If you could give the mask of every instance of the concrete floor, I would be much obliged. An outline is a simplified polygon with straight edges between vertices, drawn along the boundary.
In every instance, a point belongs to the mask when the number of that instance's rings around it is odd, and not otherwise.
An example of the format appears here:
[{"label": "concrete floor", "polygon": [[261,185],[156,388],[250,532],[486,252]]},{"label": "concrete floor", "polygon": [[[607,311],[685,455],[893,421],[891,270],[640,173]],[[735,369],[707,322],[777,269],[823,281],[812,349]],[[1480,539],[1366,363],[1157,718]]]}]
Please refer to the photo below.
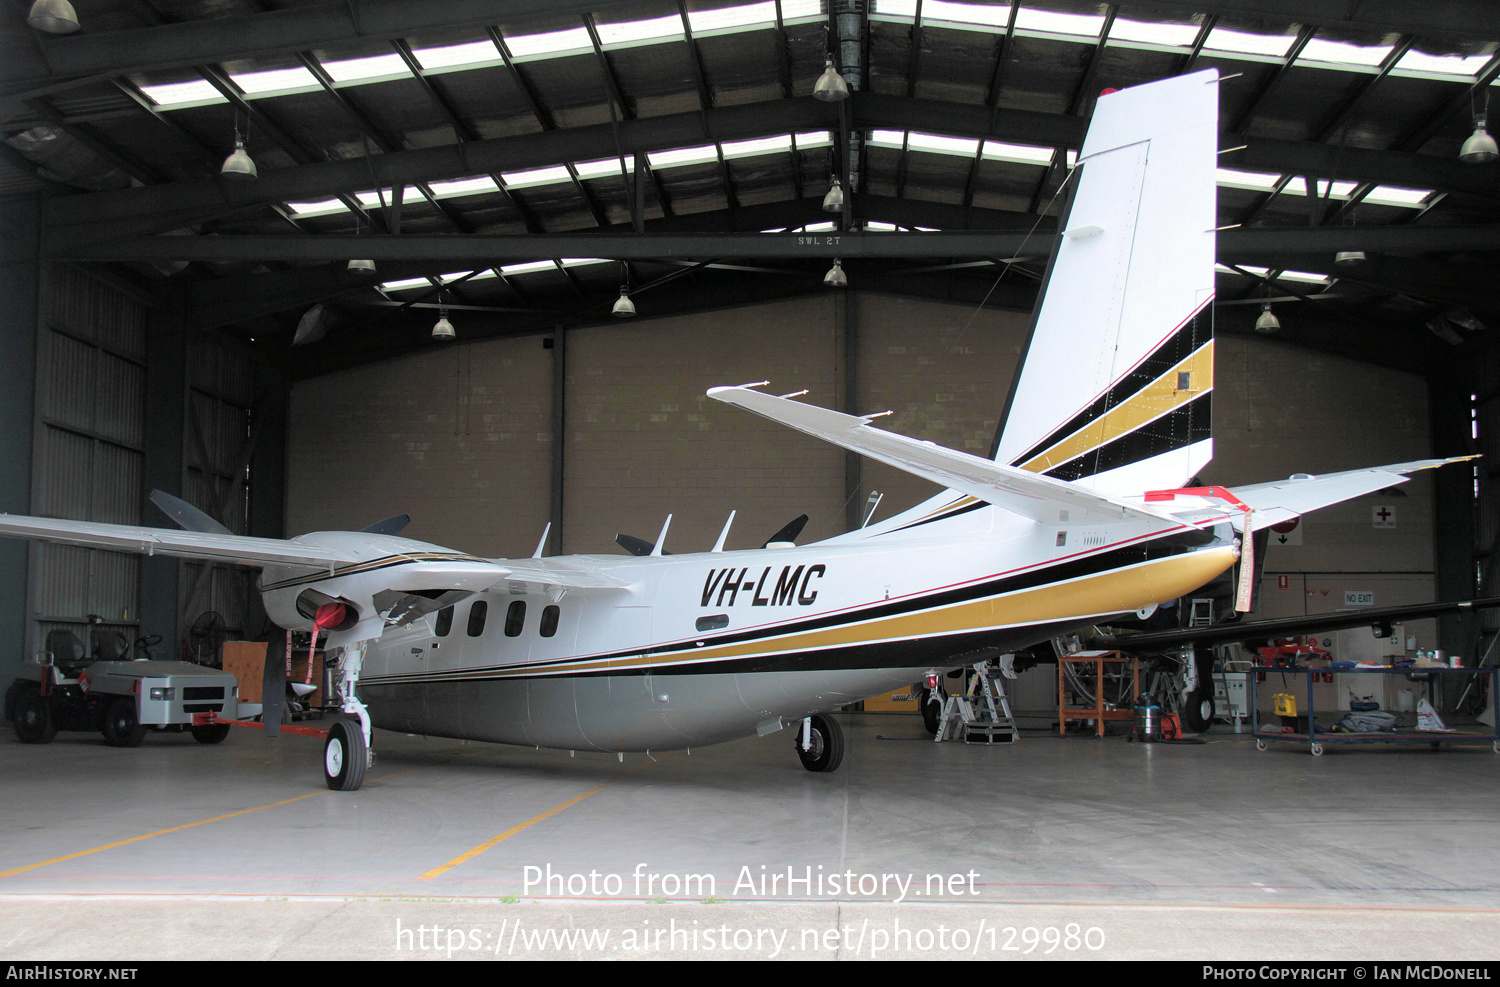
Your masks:
[{"label": "concrete floor", "polygon": [[[320,780],[321,740],[236,729],[221,747],[202,747],[185,735],[150,735],[141,749],[109,749],[95,735],[63,734],[50,746],[24,747],[7,730],[0,744],[0,957],[19,959],[213,957],[330,959],[569,955],[834,958],[1046,955],[1088,958],[1289,959],[1494,958],[1500,933],[1500,861],[1494,853],[1500,760],[1488,747],[1346,746],[1316,759],[1290,743],[1259,752],[1247,737],[1216,732],[1205,746],[1155,746],[1030,734],[1014,746],[933,745],[911,716],[842,715],[850,746],[842,769],[828,776],[803,771],[788,733],[657,758],[557,753],[378,733],[379,760],[359,793],[329,793]],[[761,883],[789,871],[814,877],[812,889]],[[555,939],[583,931],[611,933],[609,944]]]}]

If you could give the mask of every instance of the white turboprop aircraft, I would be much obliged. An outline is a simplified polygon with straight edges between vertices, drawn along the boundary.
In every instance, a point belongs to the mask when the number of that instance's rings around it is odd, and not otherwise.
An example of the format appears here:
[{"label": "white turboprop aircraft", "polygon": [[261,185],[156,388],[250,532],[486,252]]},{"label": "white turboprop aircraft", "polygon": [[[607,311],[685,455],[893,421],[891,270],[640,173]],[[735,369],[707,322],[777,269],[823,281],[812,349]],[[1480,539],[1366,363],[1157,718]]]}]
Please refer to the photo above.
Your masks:
[{"label": "white turboprop aircraft", "polygon": [[933,481],[947,491],[891,519],[813,544],[724,552],[726,529],[711,552],[664,555],[660,536],[649,554],[486,559],[376,531],[314,532],[286,540],[230,535],[210,524],[185,531],[0,515],[0,534],[128,551],[258,565],[266,611],[284,629],[323,629],[338,658],[343,717],[332,724],[324,751],[327,785],[353,791],[365,777],[372,726],[422,734],[552,748],[623,752],[677,750],[795,727],[797,751],[810,771],[832,771],[843,756],[842,734],[825,712],[962,664],[977,649],[1018,649],[1101,619],[1182,597],[1235,565],[1242,534],[1399,482],[1434,460],[1237,488],[1179,489],[1211,459],[1212,329],[1218,76],[1210,70],[1101,95],[1074,174],[1074,198],[991,459],[874,429],[868,417],[844,415],[745,386],[713,388],[708,395]]}]

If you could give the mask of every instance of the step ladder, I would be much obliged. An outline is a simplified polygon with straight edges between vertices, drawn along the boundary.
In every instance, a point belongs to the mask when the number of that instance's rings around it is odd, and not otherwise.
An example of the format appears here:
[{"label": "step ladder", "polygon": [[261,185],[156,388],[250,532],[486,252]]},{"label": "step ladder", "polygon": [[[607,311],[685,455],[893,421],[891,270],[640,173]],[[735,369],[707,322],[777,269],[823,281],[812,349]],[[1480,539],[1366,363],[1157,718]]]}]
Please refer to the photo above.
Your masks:
[{"label": "step ladder", "polygon": [[968,680],[967,694],[947,696],[944,701],[934,742],[963,739],[965,743],[1015,743],[1019,738],[1003,683],[1014,656],[1004,655],[998,668],[988,661],[976,663]]}]

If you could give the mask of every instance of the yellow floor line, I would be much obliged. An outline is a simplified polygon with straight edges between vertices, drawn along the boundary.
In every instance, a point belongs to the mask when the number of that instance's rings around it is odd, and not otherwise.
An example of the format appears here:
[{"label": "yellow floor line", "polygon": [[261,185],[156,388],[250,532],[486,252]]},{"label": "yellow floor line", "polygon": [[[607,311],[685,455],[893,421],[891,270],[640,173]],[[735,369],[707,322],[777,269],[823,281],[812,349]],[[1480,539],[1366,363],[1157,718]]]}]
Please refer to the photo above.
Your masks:
[{"label": "yellow floor line", "polygon": [[455,867],[487,851],[506,839],[574,805],[617,782],[613,781],[604,784],[564,802],[536,816],[505,831],[500,834],[441,865],[420,875],[418,879],[429,879],[438,877]]},{"label": "yellow floor line", "polygon": [[[326,789],[288,799],[164,829],[108,844],[0,872],[0,878],[8,877],[45,866],[70,860],[164,835],[224,820],[247,814],[281,806],[312,797],[328,794]],[[404,771],[369,780],[376,781],[409,772]]]}]

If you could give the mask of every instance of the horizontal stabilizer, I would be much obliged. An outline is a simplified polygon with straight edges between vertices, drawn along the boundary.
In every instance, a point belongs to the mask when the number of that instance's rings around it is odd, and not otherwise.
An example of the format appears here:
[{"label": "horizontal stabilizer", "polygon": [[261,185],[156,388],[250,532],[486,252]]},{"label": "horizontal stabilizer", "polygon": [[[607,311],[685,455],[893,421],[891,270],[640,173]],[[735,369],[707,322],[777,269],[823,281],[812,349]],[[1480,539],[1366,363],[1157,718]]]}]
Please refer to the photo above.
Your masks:
[{"label": "horizontal stabilizer", "polygon": [[1043,523],[1070,525],[1109,523],[1130,519],[1157,522],[1164,527],[1175,523],[1170,517],[1100,495],[1067,482],[872,427],[869,418],[848,415],[741,387],[713,387],[707,392],[710,397],[745,409],[826,441],[977,498],[1009,512]]},{"label": "horizontal stabilizer", "polygon": [[[1475,458],[1467,456],[1444,459],[1430,459],[1316,476],[1302,474],[1283,480],[1230,488],[1230,492],[1253,511],[1253,531],[1288,521],[1316,510],[1407,482],[1409,474]],[[1219,500],[1198,501],[1190,496],[1161,504],[1176,517],[1186,520],[1200,520],[1214,516],[1239,516],[1237,509]]]},{"label": "horizontal stabilizer", "polygon": [[235,563],[258,567],[269,565],[328,569],[338,564],[360,561],[353,556],[327,547],[286,540],[198,531],[176,531],[149,527],[0,514],[0,535],[4,535],[146,555],[164,555]]}]

